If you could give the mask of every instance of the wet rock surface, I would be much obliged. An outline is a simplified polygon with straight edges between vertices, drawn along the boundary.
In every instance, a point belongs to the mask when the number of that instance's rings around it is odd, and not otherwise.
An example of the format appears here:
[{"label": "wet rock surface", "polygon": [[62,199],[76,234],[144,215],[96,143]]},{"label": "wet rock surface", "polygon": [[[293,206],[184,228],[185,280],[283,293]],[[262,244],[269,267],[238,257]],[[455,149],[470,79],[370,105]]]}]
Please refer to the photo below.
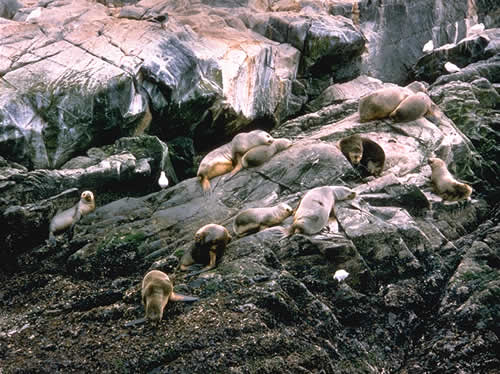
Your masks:
[{"label": "wet rock surface", "polygon": [[[472,61],[469,47],[457,46],[452,55],[465,61],[460,72],[438,76],[427,89],[435,105],[431,113],[412,122],[396,123],[389,118],[360,123],[357,109],[361,95],[394,84],[359,74],[381,42],[390,40],[393,24],[375,41],[367,31],[373,16],[380,22],[405,12],[390,0],[384,9],[371,2],[359,2],[361,27],[346,18],[330,17],[327,11],[352,16],[352,3],[347,1],[332,5],[308,1],[249,2],[244,8],[221,0],[213,4],[156,1],[24,3],[0,28],[14,37],[0,46],[25,45],[12,30],[30,30],[39,50],[49,49],[42,61],[21,53],[22,60],[0,60],[1,76],[11,83],[29,66],[46,69],[50,89],[19,96],[19,86],[2,86],[1,118],[25,119],[35,130],[44,121],[59,132],[57,146],[48,141],[51,156],[39,164],[28,160],[38,140],[20,146],[19,159],[0,158],[0,224],[2,228],[0,266],[0,373],[56,373],[79,372],[120,373],[385,373],[498,373],[500,284],[498,134],[499,89],[497,33],[488,30],[488,43]],[[239,238],[232,231],[233,218],[243,209],[287,203],[295,209],[306,191],[322,185],[342,185],[356,190],[356,198],[335,203],[335,219],[317,235],[285,235],[293,217],[274,227]],[[230,139],[232,133],[244,126],[270,125],[272,136],[290,138],[294,144],[262,165],[211,179],[212,193],[204,194],[194,174],[202,154]],[[181,256],[192,246],[195,232],[208,222],[224,225],[234,235],[216,269],[190,278],[177,269]],[[140,285],[144,274],[153,268],[169,273],[177,293],[200,297],[196,303],[169,303],[159,326],[139,321],[144,316]],[[386,153],[386,162],[381,177],[363,178],[336,146],[340,139],[358,132],[380,144]],[[83,189],[95,191],[98,209],[78,221],[72,238],[60,234],[54,247],[46,243],[50,218],[59,209],[74,205]],[[446,203],[431,191],[429,157],[443,158],[453,175],[474,187],[471,200]],[[115,82],[101,91],[65,90],[75,75],[51,76],[54,61],[62,62],[65,48],[85,49],[81,62],[89,64],[88,82]],[[439,42],[468,32],[466,21],[450,22],[465,3],[450,11],[440,10]],[[66,138],[65,126],[77,108],[81,108],[79,152]],[[156,179],[164,169],[172,183],[161,191]],[[475,4],[481,21],[495,23],[481,9],[489,4]],[[332,277],[341,268],[350,274],[341,282]],[[74,19],[59,30],[49,24],[70,18]],[[369,43],[369,53],[361,58],[364,37]],[[33,103],[47,109],[32,115]],[[245,85],[257,76],[261,80],[254,86]],[[407,55],[416,56],[418,48],[413,45]],[[37,116],[41,113],[59,113],[59,117]],[[208,142],[206,134],[219,134]],[[65,45],[52,56],[58,43]],[[244,59],[246,69],[236,69]],[[45,156],[43,145],[35,149]],[[161,32],[161,41],[151,41]],[[398,74],[407,68],[398,64]]]}]

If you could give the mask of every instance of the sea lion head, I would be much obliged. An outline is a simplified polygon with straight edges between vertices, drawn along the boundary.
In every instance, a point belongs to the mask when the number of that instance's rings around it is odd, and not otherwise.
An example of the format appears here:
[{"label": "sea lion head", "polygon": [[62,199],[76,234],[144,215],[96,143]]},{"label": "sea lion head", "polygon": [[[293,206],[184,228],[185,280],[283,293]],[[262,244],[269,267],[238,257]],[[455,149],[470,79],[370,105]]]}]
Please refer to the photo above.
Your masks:
[{"label": "sea lion head", "polygon": [[361,162],[362,156],[362,152],[363,151],[355,149],[357,150],[353,150],[349,151],[348,155],[350,160],[353,165],[357,165]]},{"label": "sea lion head", "polygon": [[146,308],[145,318],[153,322],[160,322],[162,318],[163,314],[163,309],[161,301],[156,300],[153,298],[149,298],[145,310]]},{"label": "sea lion head", "polygon": [[288,216],[292,214],[294,210],[288,204],[284,203],[279,203],[281,204],[278,204],[279,209],[285,213],[283,214],[288,214]]},{"label": "sea lion head", "polygon": [[81,195],[81,199],[86,201],[87,202],[92,202],[94,200],[94,196],[92,192],[90,191],[83,191]]},{"label": "sea lion head", "polygon": [[428,160],[428,164],[429,164],[432,170],[434,170],[441,167],[445,166],[445,165],[444,161],[438,158],[429,158]]},{"label": "sea lion head", "polygon": [[260,130],[255,130],[255,133],[261,141],[259,142],[262,144],[271,144],[274,142],[274,138],[268,133],[266,131]]}]

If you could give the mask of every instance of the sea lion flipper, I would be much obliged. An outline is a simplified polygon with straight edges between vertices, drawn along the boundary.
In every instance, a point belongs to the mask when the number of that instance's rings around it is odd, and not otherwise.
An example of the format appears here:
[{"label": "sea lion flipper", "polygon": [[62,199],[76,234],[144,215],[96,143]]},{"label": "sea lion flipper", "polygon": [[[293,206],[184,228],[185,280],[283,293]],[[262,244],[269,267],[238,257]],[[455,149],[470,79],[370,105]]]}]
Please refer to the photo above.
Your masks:
[{"label": "sea lion flipper", "polygon": [[231,178],[242,169],[242,164],[240,160],[235,167],[233,169],[228,176],[227,175],[226,181],[230,179]]},{"label": "sea lion flipper", "polygon": [[200,299],[197,297],[190,296],[174,293],[176,292],[172,292],[169,298],[169,301],[175,301],[192,302],[197,301]]}]

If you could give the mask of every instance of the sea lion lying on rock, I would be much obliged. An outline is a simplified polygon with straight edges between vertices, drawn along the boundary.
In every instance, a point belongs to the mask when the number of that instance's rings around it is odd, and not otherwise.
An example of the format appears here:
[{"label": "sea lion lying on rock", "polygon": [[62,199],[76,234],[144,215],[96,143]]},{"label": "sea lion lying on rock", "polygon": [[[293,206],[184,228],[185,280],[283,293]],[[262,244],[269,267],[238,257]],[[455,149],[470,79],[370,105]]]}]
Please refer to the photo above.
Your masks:
[{"label": "sea lion lying on rock", "polygon": [[249,208],[239,213],[235,218],[233,225],[234,232],[239,236],[243,236],[248,233],[262,230],[279,224],[293,213],[293,209],[288,204],[282,203],[272,207],[256,208]]},{"label": "sea lion lying on rock", "polygon": [[427,113],[431,111],[432,101],[428,95],[422,92],[417,93],[409,96],[404,99],[389,116],[397,122],[404,122],[413,121],[424,116]]},{"label": "sea lion lying on rock", "polygon": [[241,169],[241,159],[246,152],[252,148],[261,145],[271,144],[275,140],[267,132],[260,130],[255,130],[250,132],[237,134],[230,142],[208,153],[202,160],[198,168],[197,177],[199,178],[202,188],[205,193],[210,190],[210,179],[229,172],[235,168]]}]

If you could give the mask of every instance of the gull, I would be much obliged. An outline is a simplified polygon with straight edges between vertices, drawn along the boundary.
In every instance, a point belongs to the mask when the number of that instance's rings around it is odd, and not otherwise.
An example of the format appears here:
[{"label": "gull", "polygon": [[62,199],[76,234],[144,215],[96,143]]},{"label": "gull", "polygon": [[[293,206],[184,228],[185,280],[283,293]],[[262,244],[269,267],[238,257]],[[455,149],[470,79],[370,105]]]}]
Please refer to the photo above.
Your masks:
[{"label": "gull", "polygon": [[462,70],[457,66],[454,64],[450,62],[446,62],[444,65],[445,70],[450,73],[460,72],[458,71]]},{"label": "gull", "polygon": [[468,32],[469,34],[480,33],[483,31],[484,31],[485,27],[483,23],[479,23],[474,25],[468,30]]},{"label": "gull", "polygon": [[422,51],[425,53],[431,52],[434,48],[433,41],[431,40],[429,40],[423,47]]},{"label": "gull", "polygon": [[163,189],[167,187],[169,184],[168,178],[166,176],[164,171],[161,171],[161,174],[158,181],[159,186]]},{"label": "gull", "polygon": [[334,280],[335,279],[339,282],[341,282],[348,277],[349,273],[343,269],[339,269],[341,270],[337,270],[333,276]]}]

